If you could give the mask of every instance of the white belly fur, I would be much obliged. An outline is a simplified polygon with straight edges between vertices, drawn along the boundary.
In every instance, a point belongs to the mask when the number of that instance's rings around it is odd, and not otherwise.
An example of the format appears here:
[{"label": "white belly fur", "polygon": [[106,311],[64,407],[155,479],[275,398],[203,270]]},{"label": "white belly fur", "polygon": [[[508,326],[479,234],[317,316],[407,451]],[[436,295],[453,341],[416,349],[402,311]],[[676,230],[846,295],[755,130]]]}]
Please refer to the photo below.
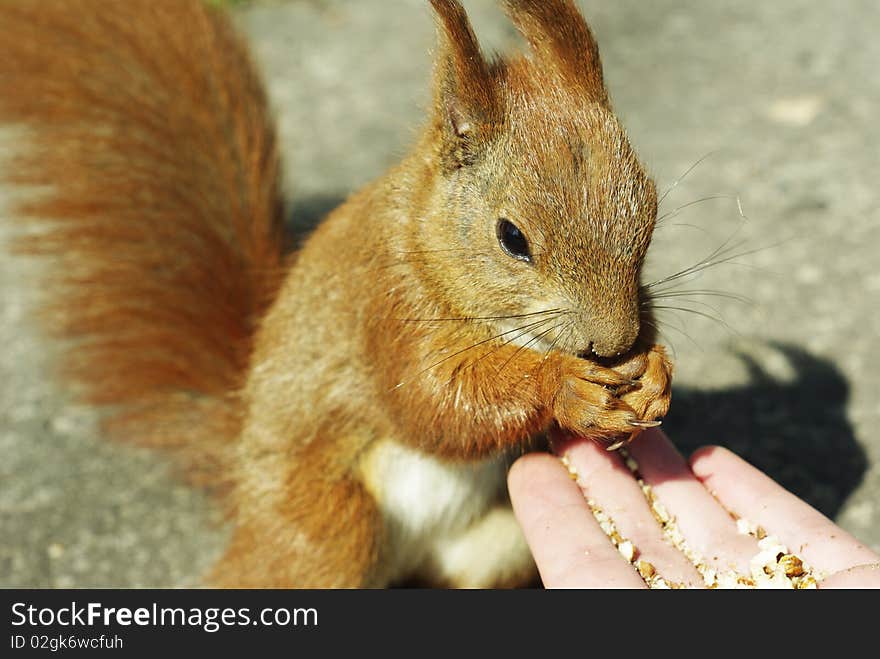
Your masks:
[{"label": "white belly fur", "polygon": [[440,544],[462,533],[494,505],[506,486],[507,460],[503,457],[472,464],[448,463],[390,440],[382,440],[372,447],[361,464],[366,487],[376,499],[384,515],[389,543],[387,561],[390,565],[389,580],[406,577],[419,568]]}]

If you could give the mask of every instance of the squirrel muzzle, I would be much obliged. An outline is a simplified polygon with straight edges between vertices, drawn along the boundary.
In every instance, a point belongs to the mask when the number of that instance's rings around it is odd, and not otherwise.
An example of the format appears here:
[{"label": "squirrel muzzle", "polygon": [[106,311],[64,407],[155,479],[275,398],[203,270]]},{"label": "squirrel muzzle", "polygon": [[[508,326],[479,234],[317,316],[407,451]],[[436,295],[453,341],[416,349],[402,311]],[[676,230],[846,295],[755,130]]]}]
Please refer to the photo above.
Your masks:
[{"label": "squirrel muzzle", "polygon": [[583,312],[577,328],[572,331],[577,342],[574,352],[584,358],[598,357],[603,358],[613,358],[624,354],[632,348],[640,332],[640,319],[637,306],[631,309],[627,305],[613,311],[609,310]]}]

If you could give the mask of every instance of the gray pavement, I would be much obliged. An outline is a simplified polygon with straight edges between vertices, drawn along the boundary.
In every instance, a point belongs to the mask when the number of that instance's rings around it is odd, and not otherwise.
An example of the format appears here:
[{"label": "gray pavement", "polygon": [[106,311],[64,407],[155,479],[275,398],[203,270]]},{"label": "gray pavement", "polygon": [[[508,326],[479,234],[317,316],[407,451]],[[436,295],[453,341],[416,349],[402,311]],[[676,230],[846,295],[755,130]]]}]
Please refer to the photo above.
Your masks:
[{"label": "gray pavement", "polygon": [[[692,265],[730,239],[745,256],[706,271],[686,288],[713,289],[749,297],[749,303],[707,297],[690,308],[723,318],[723,324],[694,314],[668,311],[665,333],[676,354],[677,380],[667,431],[685,451],[709,442],[729,445],[873,546],[880,550],[880,356],[875,344],[880,331],[880,129],[875,119],[880,100],[879,3],[859,0],[824,5],[804,0],[713,2],[596,0],[583,3],[600,42],[612,99],[642,157],[665,191],[696,162],[704,158],[665,198],[661,213],[673,213],[658,230],[649,261],[649,277],[658,278]],[[52,347],[41,339],[26,316],[34,296],[34,265],[6,255],[0,261],[0,498],[0,586],[178,586],[195,584],[227,538],[218,511],[206,496],[183,485],[162,456],[101,441],[91,412],[71,405],[51,375]],[[286,190],[297,227],[307,227],[359,185],[376,176],[404,152],[427,105],[432,22],[424,0],[290,0],[236,9],[236,18],[253,45],[277,111],[286,161]],[[491,0],[465,0],[485,46],[507,50],[519,41]]]}]

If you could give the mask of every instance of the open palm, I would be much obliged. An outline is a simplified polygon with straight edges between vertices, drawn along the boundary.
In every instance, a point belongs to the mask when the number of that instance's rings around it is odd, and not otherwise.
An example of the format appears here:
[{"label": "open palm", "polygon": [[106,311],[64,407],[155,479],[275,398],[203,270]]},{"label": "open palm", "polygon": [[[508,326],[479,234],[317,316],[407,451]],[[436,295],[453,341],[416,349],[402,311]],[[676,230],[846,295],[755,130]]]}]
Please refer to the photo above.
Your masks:
[{"label": "open palm", "polygon": [[[726,449],[715,447],[702,448],[686,461],[660,431],[647,431],[629,447],[630,454],[638,463],[641,477],[673,518],[690,548],[717,572],[749,574],[751,559],[761,552],[756,538],[740,532],[734,516],[758,525],[785,544],[821,577],[820,588],[880,587],[880,556],[777,483]],[[547,454],[531,454],[519,459],[511,469],[508,482],[514,509],[537,563],[544,585],[549,588],[647,588],[642,577],[614,546],[593,515],[587,500],[611,517],[620,536],[627,538],[637,550],[639,558],[649,563],[665,581],[703,589],[706,583],[692,561],[667,540],[640,486],[621,456],[587,440],[558,436],[553,441],[554,452],[567,458],[579,477],[576,485],[558,458]]]}]

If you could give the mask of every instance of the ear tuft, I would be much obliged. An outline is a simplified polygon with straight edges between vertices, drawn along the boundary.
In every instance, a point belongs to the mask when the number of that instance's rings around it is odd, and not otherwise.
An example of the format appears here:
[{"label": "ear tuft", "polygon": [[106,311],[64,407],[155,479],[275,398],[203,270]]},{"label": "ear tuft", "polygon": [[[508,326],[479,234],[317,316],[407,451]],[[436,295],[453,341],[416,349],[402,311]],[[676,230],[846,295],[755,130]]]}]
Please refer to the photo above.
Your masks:
[{"label": "ear tuft", "polygon": [[436,113],[448,140],[451,153],[467,154],[467,160],[472,160],[479,146],[478,142],[485,139],[491,131],[487,129],[500,121],[501,115],[498,89],[464,9],[458,0],[430,0],[437,18],[439,43],[435,66],[435,99]]},{"label": "ear tuft", "polygon": [[508,15],[529,43],[538,60],[551,71],[555,71],[567,84],[580,86],[589,97],[603,104],[608,103],[598,45],[590,29],[573,0],[504,0],[503,4]]}]

